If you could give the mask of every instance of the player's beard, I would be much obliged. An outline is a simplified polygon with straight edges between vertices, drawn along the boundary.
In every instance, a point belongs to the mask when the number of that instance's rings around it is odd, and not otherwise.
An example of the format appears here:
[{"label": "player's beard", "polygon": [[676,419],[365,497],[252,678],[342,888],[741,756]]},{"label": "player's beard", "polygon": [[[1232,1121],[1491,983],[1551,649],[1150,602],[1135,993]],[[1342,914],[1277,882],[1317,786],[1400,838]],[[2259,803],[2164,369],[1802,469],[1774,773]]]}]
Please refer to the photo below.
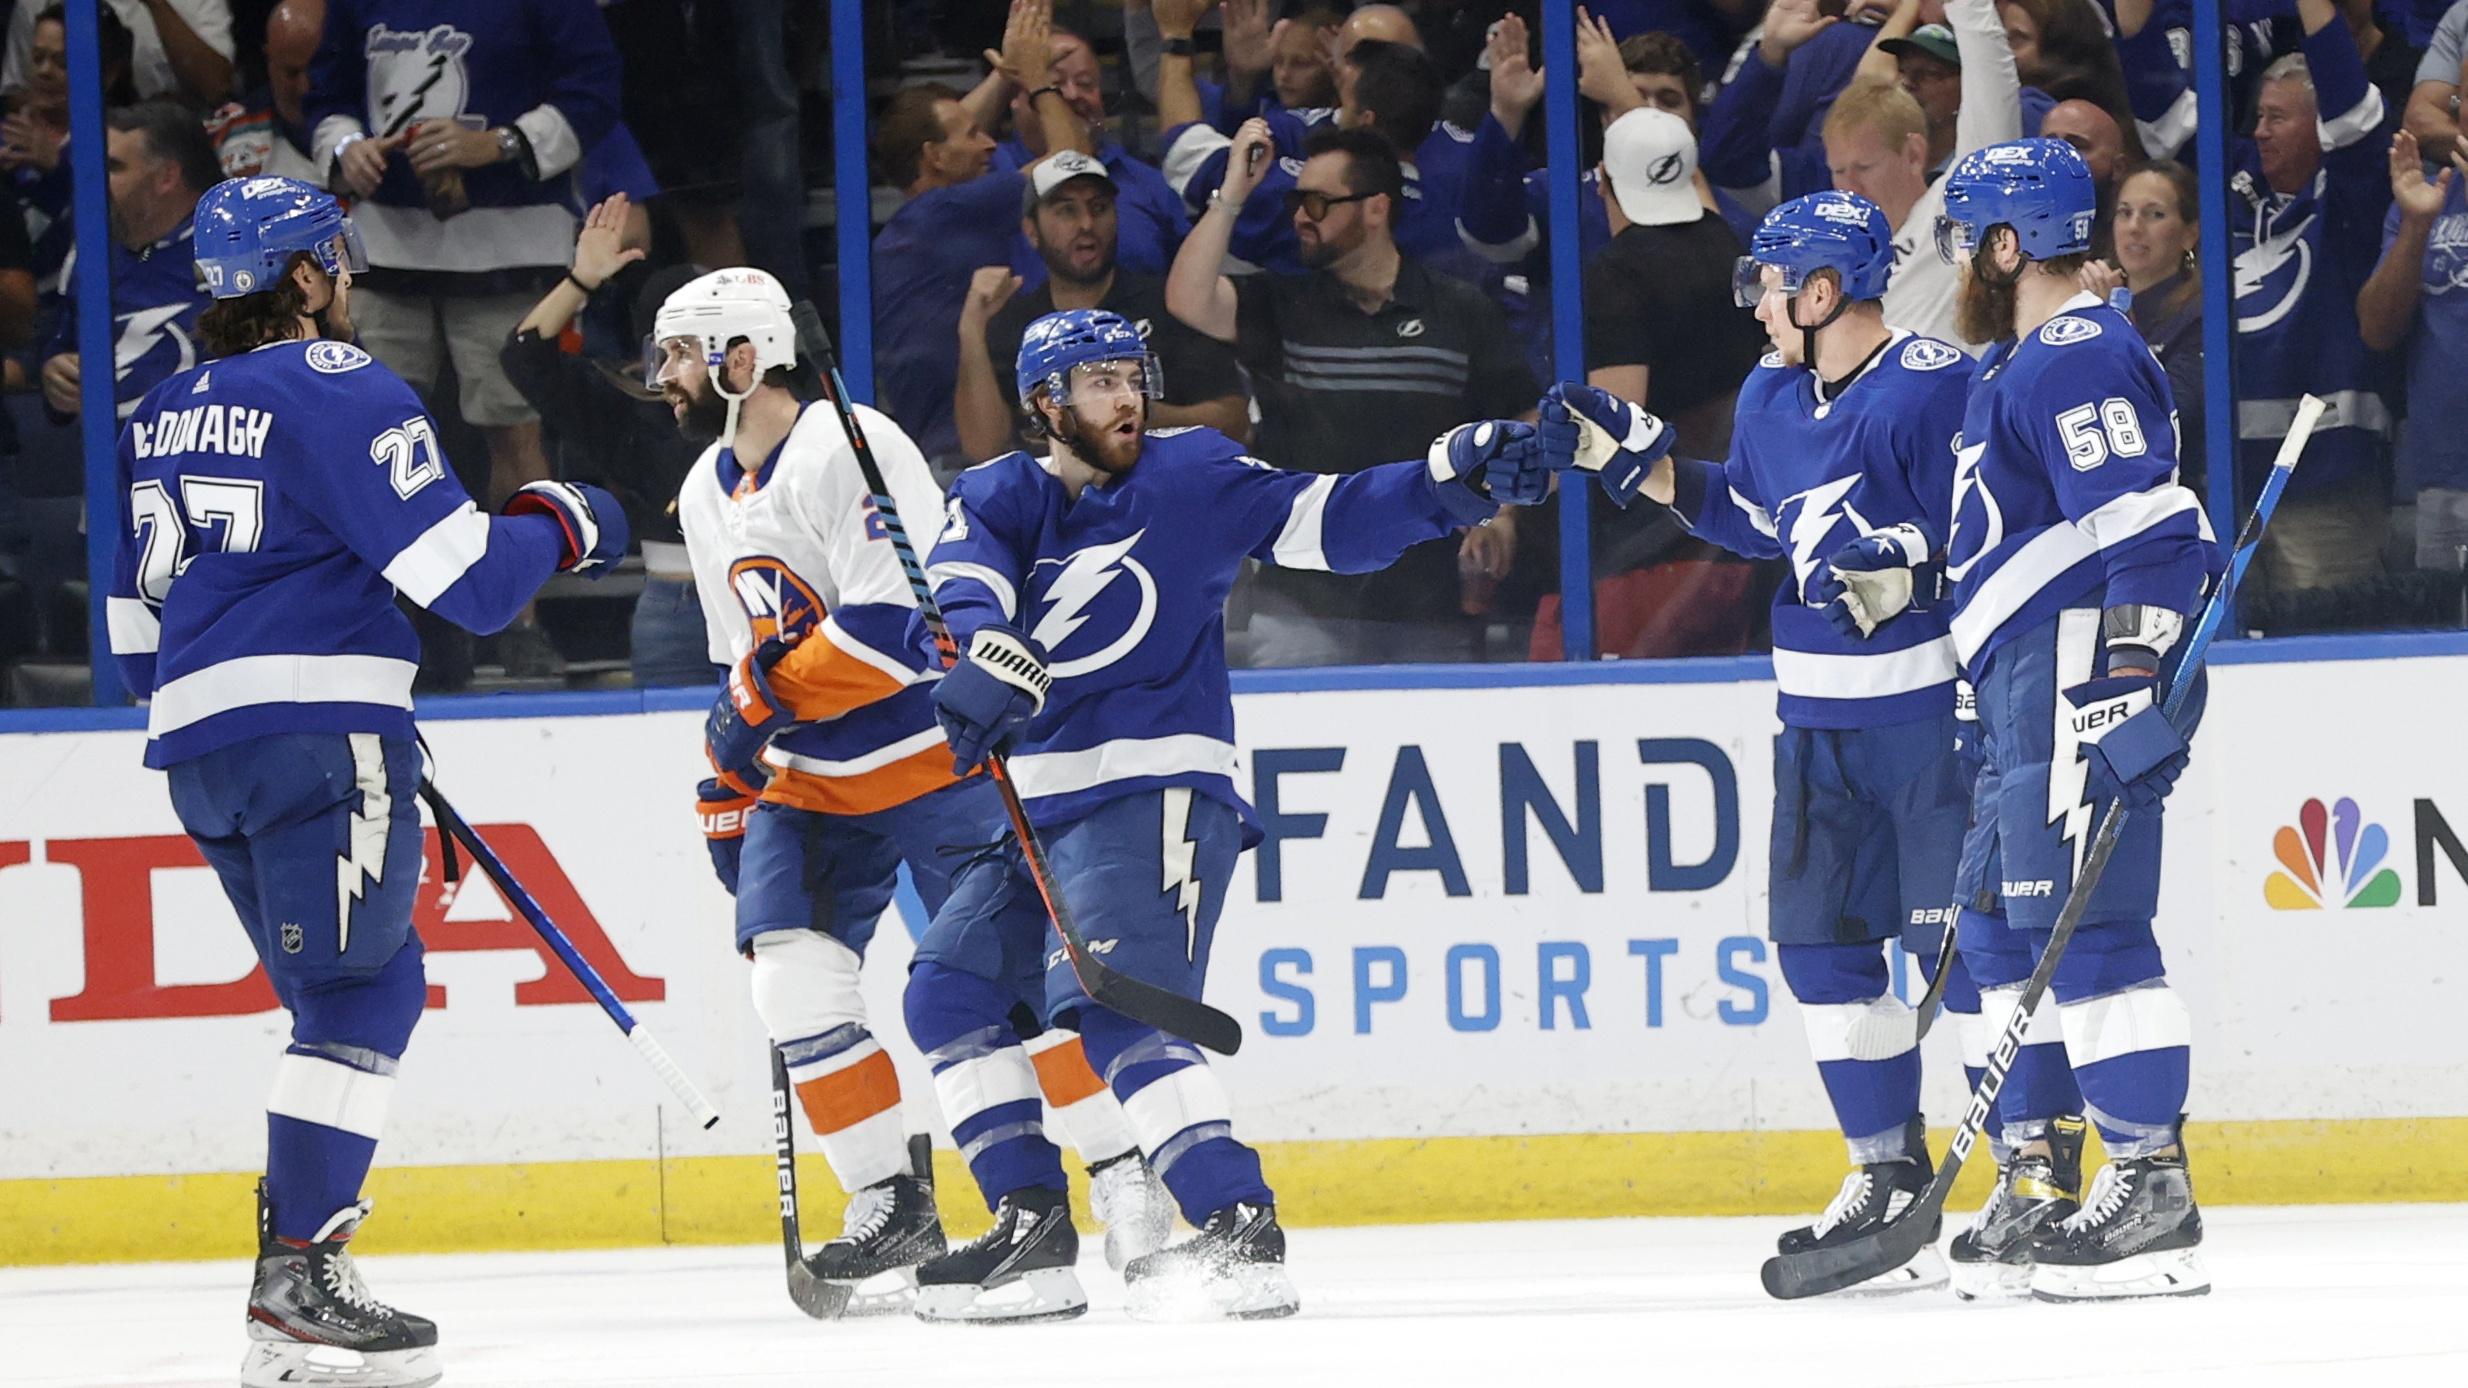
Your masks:
[{"label": "player's beard", "polygon": [[727,424],[727,406],[707,376],[690,392],[672,383],[664,392],[672,407],[681,400],[686,407],[677,420],[680,431],[689,440],[698,443],[708,443],[719,439]]},{"label": "player's beard", "polygon": [[1065,431],[1058,431],[1056,436],[1086,463],[1111,477],[1124,475],[1138,462],[1144,443],[1145,399],[1137,398],[1118,404],[1101,424],[1092,424],[1076,405],[1063,407]]},{"label": "player's beard", "polygon": [[2014,336],[2017,308],[2017,278],[1996,279],[1976,261],[1963,275],[1959,286],[1957,305],[1957,329],[1963,340],[1974,343],[1991,343],[2003,341]]}]

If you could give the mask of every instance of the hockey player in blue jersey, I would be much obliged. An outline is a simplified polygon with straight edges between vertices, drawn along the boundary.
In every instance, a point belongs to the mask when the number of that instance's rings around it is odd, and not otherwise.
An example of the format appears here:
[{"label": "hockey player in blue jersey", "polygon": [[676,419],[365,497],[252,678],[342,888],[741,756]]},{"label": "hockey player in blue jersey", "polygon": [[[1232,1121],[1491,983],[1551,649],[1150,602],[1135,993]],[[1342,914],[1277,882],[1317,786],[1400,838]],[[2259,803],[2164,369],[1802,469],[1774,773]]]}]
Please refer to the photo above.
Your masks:
[{"label": "hockey player in blue jersey", "polygon": [[220,183],[198,203],[193,229],[199,275],[216,300],[199,321],[210,361],[165,380],[141,400],[120,437],[120,556],[106,611],[112,647],[131,691],[150,702],[145,765],[166,771],[174,811],[220,879],[293,1024],[268,1100],[268,1150],[243,1384],[413,1386],[437,1380],[435,1323],[379,1303],[362,1284],[345,1245],[369,1211],[360,1189],[384,1126],[397,1065],[426,999],[421,944],[410,923],[424,849],[414,796],[422,776],[410,708],[419,647],[396,594],[481,633],[503,628],[554,572],[595,568],[624,554],[628,529],[615,499],[595,487],[534,482],[494,517],[477,510],[441,454],[435,427],[408,386],[349,341],[348,285],[361,260],[357,233],[333,198],[293,179],[257,178]]},{"label": "hockey player in blue jersey", "polygon": [[[2016,989],[2044,947],[2104,805],[2121,797],[2135,810],[2053,977],[2054,1011],[2087,1117],[2099,1129],[2108,1158],[2070,1214],[2050,1219],[2049,1198],[2016,1188],[2014,1167],[2049,1159],[2049,1143],[2029,1136],[2052,1117],[2045,1089],[2010,1085],[2000,1097],[2008,1138],[2024,1143],[1972,1234],[1998,1233],[1981,1249],[2007,1287],[2058,1301],[2197,1294],[2209,1287],[2180,1124],[2188,1086],[2189,1015],[2168,982],[2155,933],[2164,797],[2188,761],[2184,734],[2159,709],[2180,635],[2224,561],[2196,498],[2177,482],[2177,430],[2166,376],[2128,320],[2075,283],[2090,245],[2097,201],[2086,163],[2068,144],[2042,138],[1992,146],[1962,158],[1948,174],[1939,251],[1963,268],[1960,313],[1966,337],[1995,344],[1982,356],[1962,427],[1946,565],[1955,651],[1976,691],[1987,760],[1976,789],[1978,816],[1994,826],[1967,846],[1965,872],[1997,883],[2021,953],[1984,918],[1965,916],[1960,947],[1990,997]],[[2004,1201],[2023,1217],[1996,1220]]]},{"label": "hockey player in blue jersey", "polygon": [[[1931,597],[1952,496],[1953,446],[1968,389],[1968,358],[1955,346],[1888,325],[1882,302],[1894,255],[1892,228],[1877,205],[1855,194],[1828,190],[1777,206],[1759,225],[1734,281],[1738,303],[1754,309],[1773,346],[1738,394],[1731,459],[1721,464],[1671,456],[1669,426],[1604,391],[1570,383],[1557,387],[1598,452],[1620,451],[1610,478],[1634,478],[1646,495],[1670,506],[1694,534],[1751,558],[1787,557],[1792,573],[1774,595],[1772,626],[1782,732],[1775,745],[1769,931],[1854,1165],[1834,1201],[1813,1224],[1783,1234],[1782,1251],[1836,1244],[1871,1233],[1914,1200],[1934,1174],[1924,1140],[1916,1015],[1893,990],[1886,942],[1898,939],[1931,971],[1952,900],[1969,794],[1955,754],[1955,664],[1944,605]],[[1865,552],[1891,555],[1897,574],[1921,576],[1901,601],[1867,604],[1833,569]],[[1945,1264],[1933,1247],[1855,1290],[1872,1293],[1943,1285]],[[1951,963],[1950,1010],[1976,1016],[1979,1000],[1959,959]]]},{"label": "hockey player in blue jersey", "polygon": [[[1238,787],[1222,608],[1244,560],[1359,573],[1387,565],[1412,545],[1487,520],[1501,501],[1531,505],[1547,492],[1546,453],[1533,427],[1492,421],[1459,427],[1433,443],[1428,456],[1340,477],[1278,471],[1211,429],[1144,431],[1158,370],[1133,326],[1108,311],[1074,310],[1041,317],[1027,330],[1016,369],[1017,399],[1053,445],[1048,459],[1015,452],[965,472],[952,486],[929,574],[962,659],[935,686],[934,701],[959,769],[974,769],[999,750],[1045,844],[1057,886],[1096,951],[1121,973],[1196,998],[1236,859],[1261,836]],[[918,950],[905,1000],[912,1040],[930,1058],[944,1114],[996,1219],[986,1237],[919,1270],[918,1315],[931,1320],[1051,1319],[1079,1314],[1087,1304],[1073,1271],[1077,1244],[1056,1151],[1040,1131],[1034,1081],[1008,1013],[1019,988],[1042,980],[1050,1021],[1080,1030],[1090,1063],[1121,1100],[1143,1151],[1199,1235],[1126,1267],[1132,1313],[1277,1317],[1297,1310],[1272,1194],[1254,1151],[1233,1138],[1227,1093],[1193,1045],[1090,1002],[1044,924],[1022,933],[1004,904],[1038,893],[1013,842],[964,868]],[[1556,405],[1540,428],[1574,433]]]}]

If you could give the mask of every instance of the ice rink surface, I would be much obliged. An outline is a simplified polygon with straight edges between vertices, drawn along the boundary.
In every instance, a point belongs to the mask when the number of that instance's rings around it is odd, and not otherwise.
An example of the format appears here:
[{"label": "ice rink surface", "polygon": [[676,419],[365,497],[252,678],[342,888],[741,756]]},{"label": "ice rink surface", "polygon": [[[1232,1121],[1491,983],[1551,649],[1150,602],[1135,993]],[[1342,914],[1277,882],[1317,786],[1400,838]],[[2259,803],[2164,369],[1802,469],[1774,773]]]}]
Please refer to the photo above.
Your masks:
[{"label": "ice rink surface", "polygon": [[[445,1385],[741,1385],[971,1385],[1164,1385],[1554,1388],[1571,1384],[1939,1385],[2468,1384],[2468,1206],[2229,1209],[2210,1214],[2206,1251],[2217,1290],[2206,1298],[2117,1306],[1960,1305],[1946,1292],[1883,1300],[1775,1304],[1759,1291],[1754,1271],[1783,1220],[1624,1220],[1296,1231],[1291,1252],[1305,1307],[1296,1320],[1246,1325],[1161,1326],[1132,1323],[1120,1311],[1120,1286],[1088,1240],[1082,1273],[1094,1306],[1076,1323],[1003,1328],[929,1327],[899,1317],[828,1325],[805,1320],[786,1301],[776,1247],[385,1257],[368,1266],[377,1294],[441,1322]],[[20,1388],[234,1384],[242,1350],[243,1264],[196,1263],[0,1270],[0,1383]]]}]

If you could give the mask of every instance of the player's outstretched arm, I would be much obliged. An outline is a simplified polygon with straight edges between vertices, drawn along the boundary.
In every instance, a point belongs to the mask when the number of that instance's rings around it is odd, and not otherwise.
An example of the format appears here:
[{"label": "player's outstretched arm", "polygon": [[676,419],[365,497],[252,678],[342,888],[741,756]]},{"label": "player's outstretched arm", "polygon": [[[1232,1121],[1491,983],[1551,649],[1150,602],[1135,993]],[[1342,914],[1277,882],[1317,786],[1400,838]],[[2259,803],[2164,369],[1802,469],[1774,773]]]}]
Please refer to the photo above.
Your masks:
[{"label": "player's outstretched arm", "polygon": [[1229,449],[1223,491],[1211,510],[1228,518],[1227,532],[1245,539],[1250,557],[1284,567],[1345,573],[1373,572],[1394,562],[1411,546],[1489,521],[1502,505],[1533,505],[1544,499],[1573,449],[1573,426],[1562,416],[1534,425],[1494,419],[1459,426],[1436,438],[1424,458],[1389,463],[1344,476],[1287,472]]}]

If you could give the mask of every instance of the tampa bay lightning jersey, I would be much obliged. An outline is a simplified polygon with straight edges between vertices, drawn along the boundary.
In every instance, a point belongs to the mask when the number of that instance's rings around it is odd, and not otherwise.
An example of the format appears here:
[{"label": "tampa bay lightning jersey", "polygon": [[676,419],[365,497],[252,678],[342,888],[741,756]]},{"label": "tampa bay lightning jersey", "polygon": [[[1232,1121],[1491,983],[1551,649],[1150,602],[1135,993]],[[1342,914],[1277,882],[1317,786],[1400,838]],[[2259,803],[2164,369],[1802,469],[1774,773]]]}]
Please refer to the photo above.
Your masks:
[{"label": "tampa bay lightning jersey", "polygon": [[1957,448],[1953,529],[1948,541],[1947,580],[1954,585],[1953,638],[1965,671],[1976,683],[1986,659],[2000,644],[2070,606],[2148,605],[2191,614],[2208,579],[2223,570],[2222,556],[2196,497],[2178,482],[2176,417],[2165,372],[2126,317],[2087,292],[2070,298],[2057,315],[2023,338],[1993,344],[1979,364]]},{"label": "tampa bay lightning jersey", "polygon": [[[191,225],[184,220],[176,232],[142,251],[130,251],[113,238],[107,280],[111,301],[117,417],[125,422],[146,392],[170,375],[196,366],[203,356],[197,340],[196,321],[209,300],[197,287]],[[62,268],[63,289],[44,356],[78,352],[77,296],[84,288],[73,249]]]},{"label": "tampa bay lightning jersey", "polygon": [[132,693],[151,700],[146,765],[163,768],[245,739],[290,731],[408,733],[419,644],[396,593],[475,631],[493,631],[512,621],[564,555],[562,527],[545,514],[495,518],[479,511],[446,464],[434,425],[406,383],[359,348],[336,341],[275,343],[172,376],[142,399],[118,440],[122,493],[117,566],[106,612],[111,646]]},{"label": "tampa bay lightning jersey", "polygon": [[1898,330],[1870,363],[1829,398],[1820,394],[1814,373],[1767,354],[1737,395],[1731,459],[1723,465],[1675,458],[1675,509],[1695,534],[1749,558],[1787,557],[1792,574],[1773,596],[1772,626],[1779,715],[1787,725],[1811,728],[1864,728],[1940,716],[1952,710],[1956,667],[1944,607],[1907,610],[1864,639],[1840,634],[1807,599],[1807,587],[1829,557],[1870,530],[1911,523],[1922,531],[1933,554],[1943,543],[1953,489],[1954,439],[1961,429],[1970,358],[1951,344]]},{"label": "tampa bay lightning jersey", "polygon": [[1246,557],[1289,567],[1355,573],[1384,568],[1416,543],[1443,536],[1463,524],[1446,506],[1425,462],[1417,458],[1340,476],[1287,472],[1245,455],[1239,444],[1211,428],[1153,430],[1129,472],[1071,497],[1046,460],[1017,451],[969,470],[954,481],[929,572],[947,622],[963,651],[977,628],[999,622],[1024,631],[1046,650],[1053,687],[1011,752],[1010,771],[1034,822],[1053,825],[1082,817],[1112,799],[1160,786],[1188,786],[1237,809],[1253,842],[1257,825],[1236,787],[1237,756],[1223,632],[1223,605]]}]

